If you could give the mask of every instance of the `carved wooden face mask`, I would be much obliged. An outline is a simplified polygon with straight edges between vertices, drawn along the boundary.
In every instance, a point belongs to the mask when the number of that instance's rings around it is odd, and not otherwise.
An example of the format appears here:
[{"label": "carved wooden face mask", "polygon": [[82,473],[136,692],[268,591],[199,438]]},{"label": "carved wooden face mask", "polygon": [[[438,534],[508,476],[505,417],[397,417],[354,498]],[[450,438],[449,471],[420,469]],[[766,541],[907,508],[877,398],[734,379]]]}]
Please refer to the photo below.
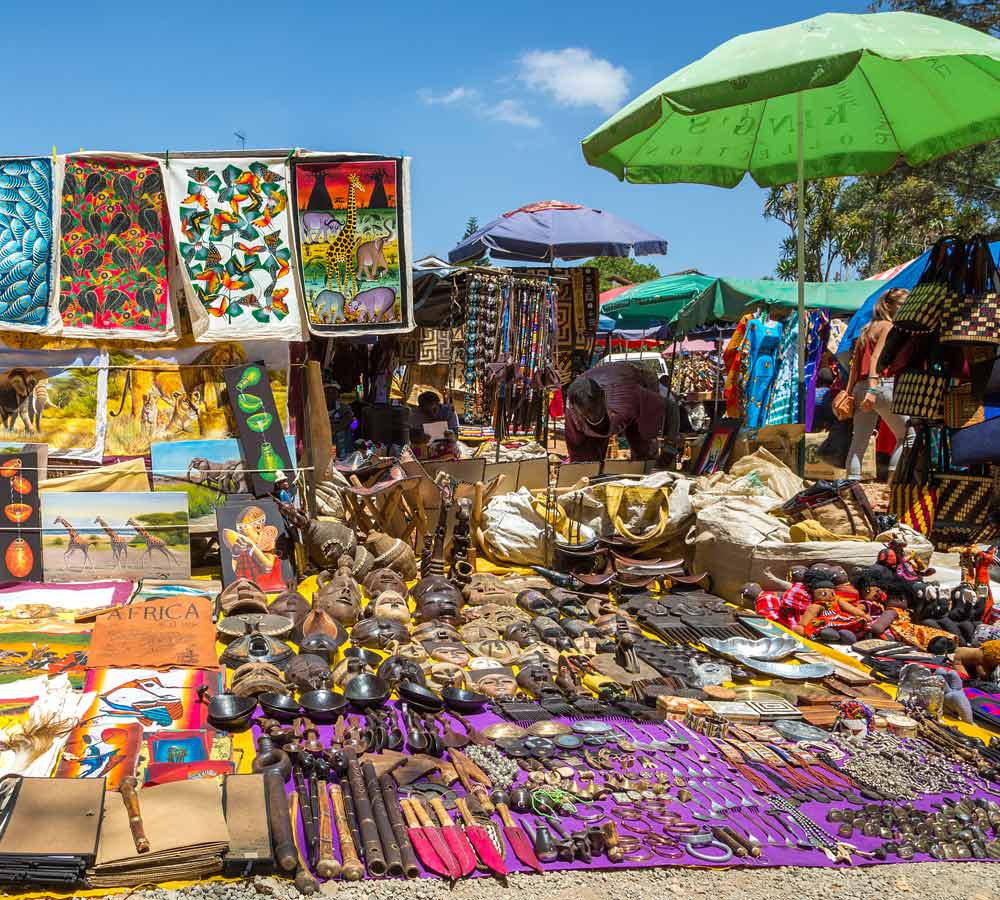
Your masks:
[{"label": "carved wooden face mask", "polygon": [[364,580],[364,588],[370,597],[376,597],[386,591],[392,591],[404,596],[408,593],[404,580],[396,572],[388,568],[380,568],[372,571]]},{"label": "carved wooden face mask", "polygon": [[460,666],[445,662],[437,662],[432,664],[426,669],[431,685],[439,690],[449,686],[460,688],[465,686],[465,674]]},{"label": "carved wooden face mask", "polygon": [[496,639],[481,641],[471,646],[471,650],[478,655],[484,657],[490,657],[503,664],[510,664],[519,653],[520,649],[510,642]]},{"label": "carved wooden face mask", "polygon": [[404,624],[408,624],[411,618],[408,605],[402,593],[391,590],[387,590],[378,595],[372,606],[375,617],[398,622]]},{"label": "carved wooden face mask", "polygon": [[514,697],[517,691],[517,683],[511,671],[507,669],[500,668],[492,670],[482,670],[476,673],[475,686],[480,692],[494,699],[509,699]]},{"label": "carved wooden face mask", "polygon": [[432,659],[438,662],[449,663],[459,667],[464,667],[468,665],[471,655],[462,645],[452,642],[428,642],[426,647]]}]

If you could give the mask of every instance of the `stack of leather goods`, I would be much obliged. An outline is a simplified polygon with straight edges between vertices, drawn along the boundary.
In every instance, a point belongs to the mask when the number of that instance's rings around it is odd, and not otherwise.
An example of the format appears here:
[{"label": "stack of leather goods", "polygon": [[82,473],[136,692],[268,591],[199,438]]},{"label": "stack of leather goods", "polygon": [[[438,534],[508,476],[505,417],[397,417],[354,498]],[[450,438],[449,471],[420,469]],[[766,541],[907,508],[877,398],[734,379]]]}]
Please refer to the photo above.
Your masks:
[{"label": "stack of leather goods", "polygon": [[[121,797],[111,792],[107,794],[96,865],[88,872],[87,882],[95,889],[137,885],[141,883],[205,878],[222,872],[222,858],[229,846],[229,834],[223,812],[221,789],[213,779],[172,782],[138,791],[138,821],[134,809],[131,815]],[[143,837],[149,849],[139,852]]]},{"label": "stack of leather goods", "polygon": [[25,778],[11,774],[0,780],[0,788],[4,798],[0,813],[0,881],[6,883],[71,885],[81,880],[87,866],[93,864],[97,850],[102,808],[105,794],[103,779],[71,779]]}]

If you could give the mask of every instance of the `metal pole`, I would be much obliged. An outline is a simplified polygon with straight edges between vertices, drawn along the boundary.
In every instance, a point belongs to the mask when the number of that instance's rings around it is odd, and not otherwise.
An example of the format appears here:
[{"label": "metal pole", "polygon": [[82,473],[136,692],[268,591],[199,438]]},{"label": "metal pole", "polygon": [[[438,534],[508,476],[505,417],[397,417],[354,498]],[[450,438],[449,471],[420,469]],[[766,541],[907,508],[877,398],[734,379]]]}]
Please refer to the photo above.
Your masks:
[{"label": "metal pole", "polygon": [[[805,264],[805,221],[804,135],[805,123],[803,91],[796,93],[797,125],[797,183],[796,187],[797,201],[797,274],[798,330],[797,342],[798,358],[798,419],[804,422],[805,400],[805,361],[807,333],[804,272]],[[804,434],[799,443],[798,454],[798,475],[803,476],[805,461],[805,442]]]}]

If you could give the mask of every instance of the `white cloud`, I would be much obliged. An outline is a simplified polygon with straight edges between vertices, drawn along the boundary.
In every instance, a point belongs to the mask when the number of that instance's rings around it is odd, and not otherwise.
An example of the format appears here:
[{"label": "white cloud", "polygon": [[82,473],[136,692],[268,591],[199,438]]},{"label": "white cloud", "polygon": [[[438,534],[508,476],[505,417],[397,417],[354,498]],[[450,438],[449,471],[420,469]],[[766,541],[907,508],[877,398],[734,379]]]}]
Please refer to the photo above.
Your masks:
[{"label": "white cloud", "polygon": [[483,104],[476,110],[485,117],[511,125],[535,128],[540,127],[542,123],[540,119],[528,112],[520,101],[511,99],[505,99],[491,105]]},{"label": "white cloud", "polygon": [[463,108],[480,117],[520,127],[536,128],[542,125],[541,120],[529,112],[520,100],[512,99],[504,99],[496,102],[484,100],[478,89],[458,86],[437,95],[428,88],[420,88],[417,93],[422,102],[428,105],[452,106],[456,108]]},{"label": "white cloud", "polygon": [[429,105],[452,105],[461,102],[477,100],[479,96],[479,90],[458,86],[442,94],[434,94],[430,89],[422,88],[417,91],[418,95],[423,102]]},{"label": "white cloud", "polygon": [[615,112],[627,99],[630,76],[625,67],[615,66],[607,60],[593,55],[590,50],[573,47],[549,51],[533,50],[523,54],[518,60],[520,69],[517,77],[533,90],[549,94],[561,105],[582,107],[593,105],[607,113]]}]

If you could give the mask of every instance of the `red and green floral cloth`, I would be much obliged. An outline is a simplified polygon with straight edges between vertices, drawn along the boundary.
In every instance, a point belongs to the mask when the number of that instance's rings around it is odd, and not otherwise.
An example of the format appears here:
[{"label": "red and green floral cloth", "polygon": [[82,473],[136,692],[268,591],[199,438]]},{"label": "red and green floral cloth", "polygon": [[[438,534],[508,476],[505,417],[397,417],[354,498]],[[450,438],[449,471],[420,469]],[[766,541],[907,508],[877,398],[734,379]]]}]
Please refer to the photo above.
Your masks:
[{"label": "red and green floral cloth", "polygon": [[169,228],[160,162],[144,158],[73,156],[66,159],[61,208],[61,258],[59,308],[66,336],[126,336],[142,340],[168,340],[176,335],[170,306],[167,267]]}]

